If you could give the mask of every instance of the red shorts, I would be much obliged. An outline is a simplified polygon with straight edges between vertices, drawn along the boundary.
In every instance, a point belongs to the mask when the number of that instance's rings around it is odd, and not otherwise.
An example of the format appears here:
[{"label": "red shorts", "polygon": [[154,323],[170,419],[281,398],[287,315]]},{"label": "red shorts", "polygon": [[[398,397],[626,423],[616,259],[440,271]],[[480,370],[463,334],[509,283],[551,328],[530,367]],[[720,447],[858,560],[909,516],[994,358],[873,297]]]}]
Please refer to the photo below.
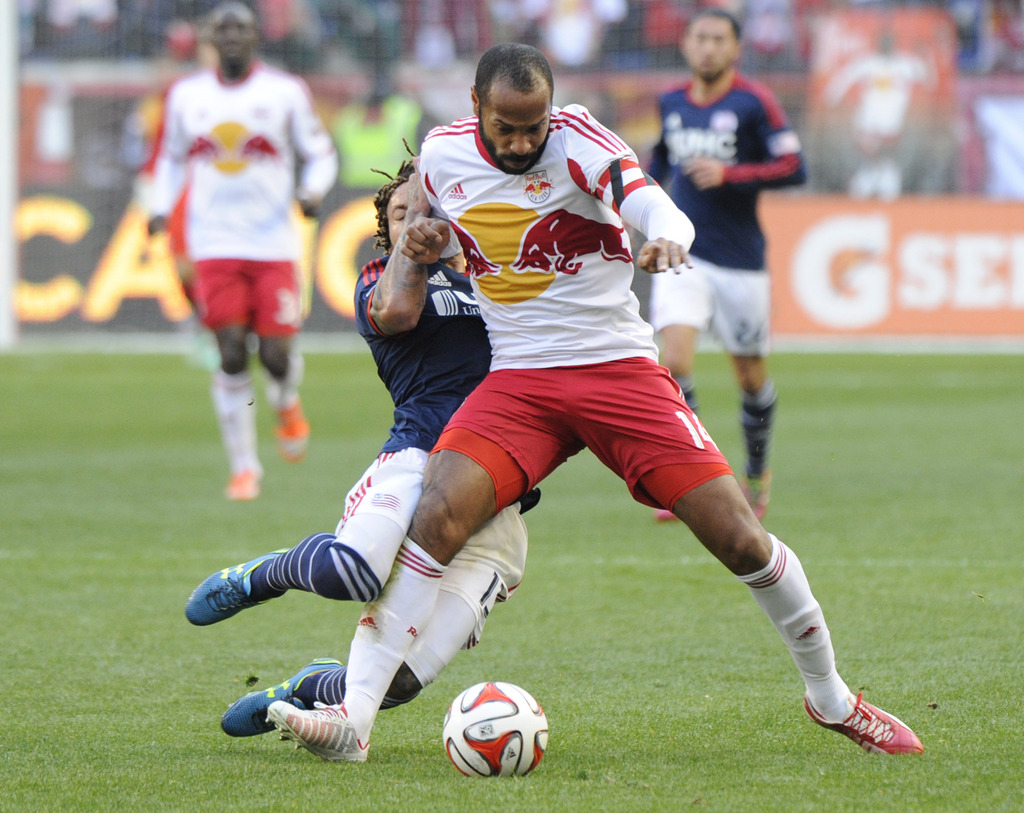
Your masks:
[{"label": "red shorts", "polygon": [[[727,461],[685,401],[667,370],[649,359],[633,358],[592,365],[544,369],[500,370],[489,373],[453,415],[434,450],[451,449],[468,455],[489,472],[495,483],[499,511],[522,494],[524,471],[527,487],[533,487],[567,459],[587,447],[611,470],[623,479],[637,502],[670,509],[683,494],[717,477],[732,473]],[[491,443],[467,442],[467,430]]]},{"label": "red shorts", "polygon": [[260,261],[236,259],[211,259],[195,262],[200,300],[203,304],[202,323],[214,331],[232,325],[244,325],[261,336],[290,336],[295,334],[301,326],[301,303],[295,266],[289,261]]}]

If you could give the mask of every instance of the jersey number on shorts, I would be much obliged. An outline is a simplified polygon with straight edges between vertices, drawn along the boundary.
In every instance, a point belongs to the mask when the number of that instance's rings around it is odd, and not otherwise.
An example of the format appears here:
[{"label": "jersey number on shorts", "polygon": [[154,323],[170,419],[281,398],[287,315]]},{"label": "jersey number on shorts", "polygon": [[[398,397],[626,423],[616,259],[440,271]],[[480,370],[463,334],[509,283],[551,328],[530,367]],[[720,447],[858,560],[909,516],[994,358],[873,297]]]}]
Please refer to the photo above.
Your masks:
[{"label": "jersey number on shorts", "polygon": [[696,415],[687,413],[677,410],[676,414],[684,424],[688,430],[696,447],[702,449],[707,448],[706,444],[718,448],[709,434]]}]

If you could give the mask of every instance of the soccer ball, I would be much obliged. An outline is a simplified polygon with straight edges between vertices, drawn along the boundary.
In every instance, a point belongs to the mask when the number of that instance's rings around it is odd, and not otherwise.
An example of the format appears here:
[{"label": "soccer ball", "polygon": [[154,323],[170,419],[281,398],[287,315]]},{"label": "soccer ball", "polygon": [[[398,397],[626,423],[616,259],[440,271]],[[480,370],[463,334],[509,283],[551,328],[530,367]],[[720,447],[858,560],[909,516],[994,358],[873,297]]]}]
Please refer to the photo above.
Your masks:
[{"label": "soccer ball", "polygon": [[543,709],[529,693],[515,685],[503,682],[484,682],[466,689],[453,700],[445,716],[443,728],[443,743],[449,759],[460,772],[469,776],[525,776],[536,767],[545,753],[548,737],[548,723]]}]

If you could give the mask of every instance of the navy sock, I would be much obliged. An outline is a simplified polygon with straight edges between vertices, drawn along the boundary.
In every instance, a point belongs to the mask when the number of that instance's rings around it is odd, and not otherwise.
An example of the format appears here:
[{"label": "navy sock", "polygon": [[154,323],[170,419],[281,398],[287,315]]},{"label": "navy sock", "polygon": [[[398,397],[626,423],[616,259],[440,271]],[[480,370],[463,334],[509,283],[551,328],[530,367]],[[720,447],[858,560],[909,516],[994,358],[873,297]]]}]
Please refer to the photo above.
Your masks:
[{"label": "navy sock", "polygon": [[279,596],[288,589],[298,589],[336,600],[356,600],[364,603],[373,600],[380,594],[381,584],[370,567],[359,553],[339,542],[336,536],[330,533],[319,533],[308,537],[285,553],[260,565],[250,576],[251,589],[250,596],[260,601]]},{"label": "navy sock", "polygon": [[699,403],[692,376],[675,376],[674,378],[681,390],[684,399],[686,403],[696,415],[699,409]]},{"label": "navy sock", "polygon": [[[304,679],[294,693],[294,697],[298,698],[304,704],[307,709],[314,709],[317,702],[327,705],[337,705],[343,702],[345,693],[347,665],[340,668],[329,669]],[[418,696],[418,691],[407,698],[398,699],[385,695],[380,707],[382,709],[389,709],[408,702]]]},{"label": "navy sock", "polygon": [[744,393],[741,410],[741,421],[748,459],[746,472],[749,477],[760,477],[766,469],[771,446],[774,414],[777,396],[773,382],[769,379],[755,396]]},{"label": "navy sock", "polygon": [[294,692],[294,696],[303,702],[307,709],[314,709],[316,701],[327,705],[338,705],[343,701],[345,689],[345,678],[347,671],[347,665],[340,668],[332,668],[305,678]]}]

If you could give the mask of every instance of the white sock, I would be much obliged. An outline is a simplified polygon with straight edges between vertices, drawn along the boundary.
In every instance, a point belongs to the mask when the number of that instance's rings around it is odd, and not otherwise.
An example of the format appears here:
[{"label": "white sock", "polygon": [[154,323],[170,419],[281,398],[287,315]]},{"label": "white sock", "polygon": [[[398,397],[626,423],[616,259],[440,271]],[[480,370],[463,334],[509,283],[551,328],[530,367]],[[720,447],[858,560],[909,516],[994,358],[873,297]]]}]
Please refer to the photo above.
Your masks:
[{"label": "white sock", "polygon": [[268,401],[274,410],[279,412],[295,405],[299,399],[298,390],[304,376],[304,357],[298,352],[293,349],[289,356],[288,370],[284,378],[276,379],[267,375],[265,381],[265,390]]},{"label": "white sock", "polygon": [[405,527],[391,517],[366,511],[357,511],[339,524],[335,532],[338,541],[357,552],[371,569],[382,586],[387,582],[399,551],[405,539]]},{"label": "white sock", "polygon": [[260,475],[262,471],[257,452],[256,411],[251,374],[247,371],[238,374],[230,375],[219,369],[214,372],[212,379],[211,393],[232,475],[244,471],[253,471]]},{"label": "white sock", "polygon": [[849,689],[836,670],[834,653],[828,628],[819,604],[813,595],[799,559],[793,552],[773,535],[769,535],[773,544],[771,559],[765,568],[755,573],[739,577],[749,588],[755,600],[772,622],[788,648],[806,684],[807,696],[812,706],[829,722],[841,722],[848,716],[847,703]]},{"label": "white sock", "polygon": [[366,746],[377,712],[394,676],[419,633],[428,623],[438,596],[441,579],[446,569],[425,552],[407,536],[396,558],[392,573],[379,598],[366,606],[350,648],[344,705],[362,746]]},{"label": "white sock", "polygon": [[478,620],[477,614],[466,595],[441,589],[429,623],[416,639],[411,649],[406,655],[405,662],[424,688],[433,682],[461,650],[471,644],[475,645]]}]

